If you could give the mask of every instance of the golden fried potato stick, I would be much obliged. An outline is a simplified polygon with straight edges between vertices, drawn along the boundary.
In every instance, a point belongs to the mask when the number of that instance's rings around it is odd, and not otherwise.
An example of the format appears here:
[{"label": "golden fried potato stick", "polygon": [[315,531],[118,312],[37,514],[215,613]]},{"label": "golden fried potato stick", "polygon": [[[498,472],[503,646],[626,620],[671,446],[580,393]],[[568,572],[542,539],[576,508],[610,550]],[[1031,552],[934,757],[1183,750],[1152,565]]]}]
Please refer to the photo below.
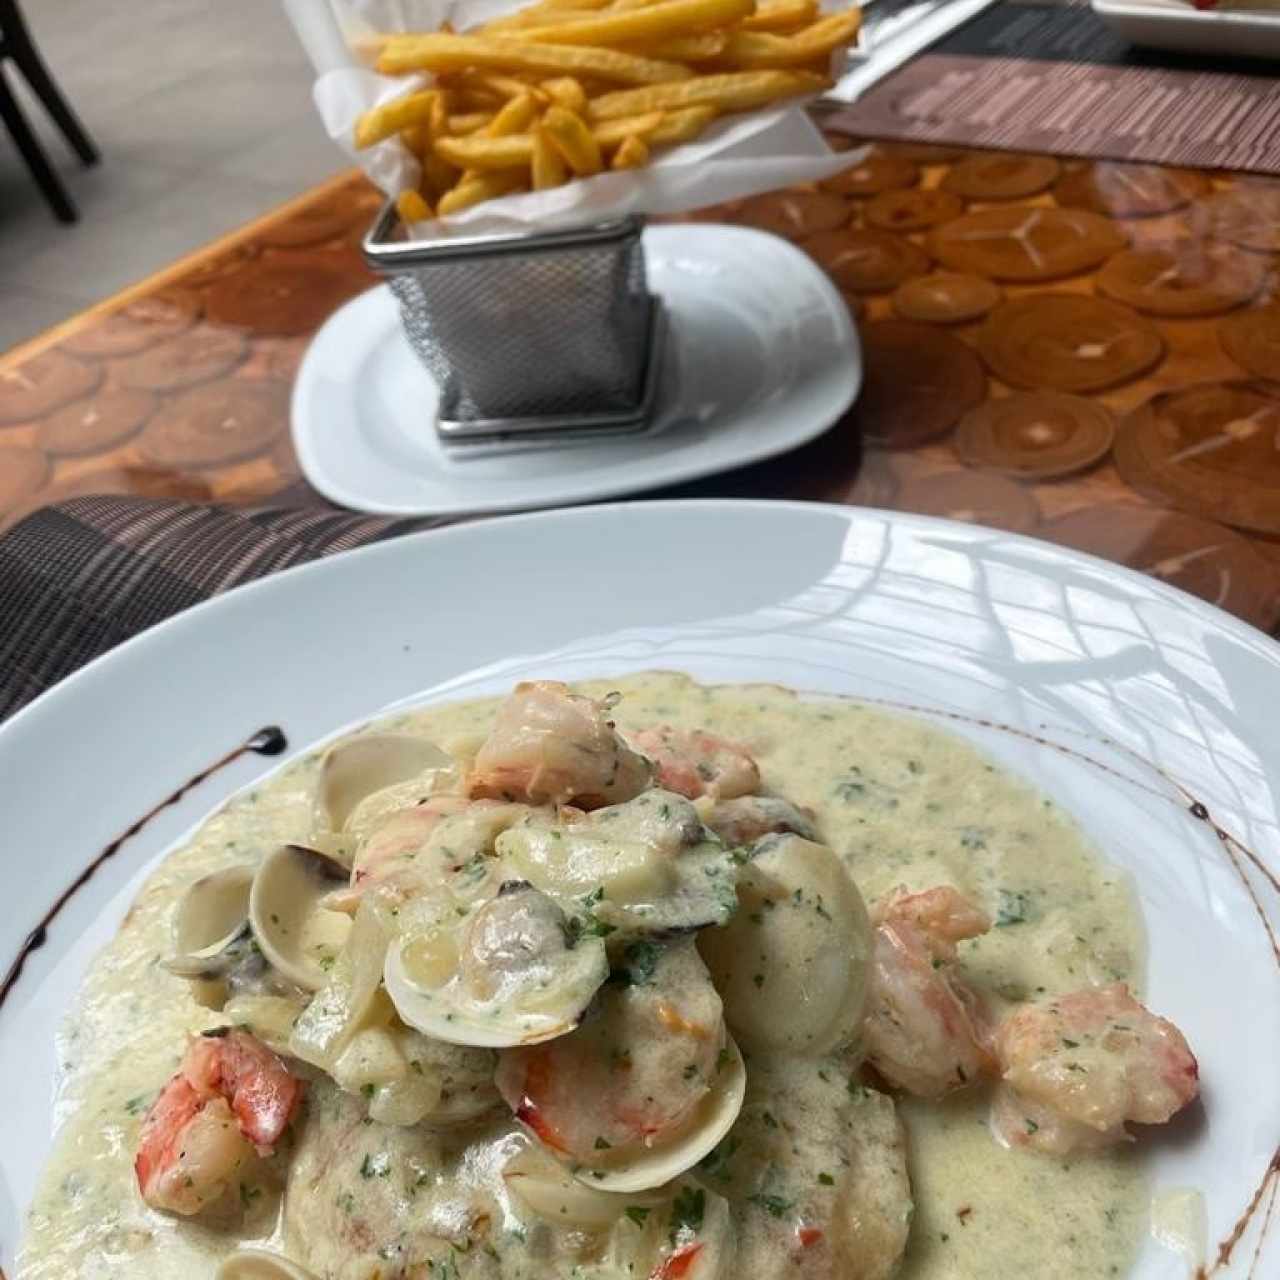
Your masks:
[{"label": "golden fried potato stick", "polygon": [[800,66],[830,55],[834,49],[852,40],[859,29],[861,19],[860,10],[852,9],[820,20],[790,36],[781,36],[760,32],[739,31],[731,35],[719,62],[743,69],[779,68]]},{"label": "golden fried potato stick", "polygon": [[474,133],[487,128],[496,116],[492,110],[473,112],[459,113],[448,118],[446,129],[439,134],[435,135],[437,138],[452,135],[465,135]]},{"label": "golden fried potato stick", "polygon": [[[547,135],[546,129],[540,126],[531,132],[494,138],[476,136],[439,138],[434,142],[434,154],[442,160],[461,168],[488,171],[513,169],[523,165],[534,165],[537,161],[537,139],[540,134]],[[652,112],[645,115],[622,118],[605,122],[594,127],[591,132],[598,147],[606,149],[618,146],[629,137],[656,138],[671,118],[662,112]],[[696,108],[689,110],[705,111],[704,124],[715,114],[711,109]],[[548,134],[546,142],[553,141]]]},{"label": "golden fried potato stick", "polygon": [[612,119],[626,115],[691,106],[707,105],[724,112],[751,110],[785,98],[817,93],[831,83],[825,78],[807,72],[776,70],[767,70],[699,76],[682,82],[606,93],[588,103],[588,117],[594,121]]},{"label": "golden fried potato stick", "polygon": [[440,199],[437,206],[438,216],[446,216],[463,210],[476,204],[527,188],[528,180],[526,171],[513,171],[507,170],[475,175],[464,174],[457,185]]},{"label": "golden fried potato stick", "polygon": [[493,138],[521,133],[527,130],[538,114],[538,105],[532,92],[526,92],[518,97],[511,99],[494,117],[485,129],[486,136]]},{"label": "golden fried potato stick", "polygon": [[433,215],[429,204],[417,190],[407,189],[400,192],[396,199],[397,212],[402,222],[409,226],[417,222],[429,220]]},{"label": "golden fried potato stick", "polygon": [[525,72],[550,76],[583,74],[630,84],[658,84],[690,78],[693,71],[681,64],[648,59],[607,49],[549,44],[517,39],[430,34],[398,37],[388,44],[379,60],[378,70],[385,74],[400,74],[417,70],[440,72],[477,67],[508,72]]},{"label": "golden fried potato stick", "polygon": [[547,95],[538,86],[514,77],[495,72],[468,72],[462,84],[471,85],[494,94],[504,101],[518,98],[525,94],[532,94],[538,106],[545,106],[548,101]]},{"label": "golden fried potato stick", "polygon": [[551,10],[544,9],[540,6],[532,6],[488,22],[468,33],[488,36],[506,32],[521,34],[523,29],[538,26],[545,26],[555,22],[575,21],[595,16],[597,11],[588,6]]},{"label": "golden fried potato stick", "polygon": [[587,94],[580,81],[572,77],[559,77],[542,81],[540,87],[549,100],[580,114],[585,113],[587,102]]},{"label": "golden fried potato stick", "polygon": [[620,144],[611,161],[611,169],[620,170],[641,167],[647,163],[650,157],[649,147],[638,136],[630,135]]},{"label": "golden fried potato stick", "polygon": [[592,17],[523,29],[520,34],[523,39],[563,45],[608,46],[660,40],[733,24],[754,11],[754,0],[662,0],[647,7],[624,11],[607,11]]},{"label": "golden fried potato stick", "polygon": [[425,90],[400,97],[372,108],[358,118],[354,133],[354,141],[357,149],[367,148],[396,134],[407,128],[429,121],[433,108],[435,90]]},{"label": "golden fried potato stick", "polygon": [[441,136],[447,131],[450,106],[450,96],[447,90],[436,90],[428,125],[432,136]]},{"label": "golden fried potato stick", "polygon": [[580,177],[592,175],[601,171],[603,164],[600,146],[582,118],[574,112],[559,106],[551,106],[543,115],[541,125],[543,131],[573,172]]},{"label": "golden fried potato stick", "polygon": [[[675,145],[690,141],[701,133],[718,115],[716,108],[710,105],[701,105],[680,109],[661,112],[661,122],[653,131],[645,135],[640,130],[634,130],[651,148],[664,145]],[[598,137],[611,125],[625,125],[636,117],[623,117],[592,126]]]},{"label": "golden fried potato stick", "polygon": [[816,19],[818,15],[818,6],[815,0],[764,0],[757,5],[755,13],[743,19],[739,27],[744,31],[777,32],[789,32]]},{"label": "golden fried potato stick", "polygon": [[533,130],[531,152],[531,173],[533,190],[537,191],[557,187],[564,184],[568,179],[568,171],[563,159],[544,129],[540,126]]},{"label": "golden fried potato stick", "polygon": [[731,33],[723,31],[672,36],[661,40],[641,42],[628,50],[648,56],[669,60],[697,63],[711,61],[725,53],[729,43]]}]

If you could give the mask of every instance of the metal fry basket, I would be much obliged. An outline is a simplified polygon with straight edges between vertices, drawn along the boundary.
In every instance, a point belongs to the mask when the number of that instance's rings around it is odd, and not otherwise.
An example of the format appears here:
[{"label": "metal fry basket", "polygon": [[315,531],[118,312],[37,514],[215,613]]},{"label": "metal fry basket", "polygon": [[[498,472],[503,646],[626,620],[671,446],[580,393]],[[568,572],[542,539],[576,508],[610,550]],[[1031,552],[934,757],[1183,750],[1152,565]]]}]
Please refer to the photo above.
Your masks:
[{"label": "metal fry basket", "polygon": [[462,444],[546,433],[550,436],[642,430],[650,418],[659,382],[662,307],[647,289],[641,218],[630,217],[594,226],[535,234],[500,234],[414,242],[394,238],[401,225],[393,203],[386,204],[363,242],[364,256],[373,269],[386,277],[398,300],[406,336],[440,388],[439,435],[444,442]]}]

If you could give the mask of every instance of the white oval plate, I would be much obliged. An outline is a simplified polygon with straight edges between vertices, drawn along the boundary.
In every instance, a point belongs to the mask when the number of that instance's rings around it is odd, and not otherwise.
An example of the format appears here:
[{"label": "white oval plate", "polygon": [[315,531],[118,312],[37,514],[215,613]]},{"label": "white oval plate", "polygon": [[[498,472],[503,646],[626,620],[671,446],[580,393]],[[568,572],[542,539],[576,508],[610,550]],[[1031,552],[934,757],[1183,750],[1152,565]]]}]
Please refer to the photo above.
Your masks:
[{"label": "white oval plate", "polygon": [[[489,521],[391,541],[275,576],[180,615],[92,664],[0,727],[0,810],[9,882],[0,935],[0,969],[61,891],[105,844],[264,724],[282,724],[296,750],[402,700],[436,700],[500,691],[522,676],[579,677],[658,667],[685,669],[704,680],[761,680],[924,707],[1070,809],[1112,860],[1133,872],[1150,933],[1149,1001],[1184,1028],[1201,1061],[1205,1107],[1143,1147],[1156,1188],[1199,1187],[1206,1195],[1210,1253],[1245,1221],[1222,1277],[1280,1275],[1280,1237],[1263,1238],[1277,1185],[1269,1171],[1280,1135],[1280,963],[1270,932],[1280,915],[1276,729],[1280,660],[1275,643],[1240,622],[1159,582],[1070,551],[987,529],[901,514],[797,504],[663,502],[599,507]],[[145,868],[212,807],[274,766],[250,754],[215,772],[152,820],[69,901],[0,1012],[0,1090],[5,1101],[0,1161],[0,1265],[11,1265],[20,1219],[51,1141],[55,1029],[94,953],[115,929]],[[1148,1240],[1134,1277],[1185,1277],[1187,1264]]]},{"label": "white oval plate", "polygon": [[645,433],[566,446],[490,453],[487,446],[472,446],[474,453],[446,452],[435,437],[437,387],[408,345],[390,288],[382,285],[352,300],[326,322],[307,351],[295,384],[291,411],[293,439],[304,475],[328,499],[350,508],[392,515],[445,515],[525,509],[590,501],[686,481],[755,462],[798,447],[830,427],[852,403],[861,383],[861,350],[844,301],[812,259],[783,239],[750,229],[706,224],[650,227],[643,234],[650,287],[666,304],[668,331],[657,422]]}]

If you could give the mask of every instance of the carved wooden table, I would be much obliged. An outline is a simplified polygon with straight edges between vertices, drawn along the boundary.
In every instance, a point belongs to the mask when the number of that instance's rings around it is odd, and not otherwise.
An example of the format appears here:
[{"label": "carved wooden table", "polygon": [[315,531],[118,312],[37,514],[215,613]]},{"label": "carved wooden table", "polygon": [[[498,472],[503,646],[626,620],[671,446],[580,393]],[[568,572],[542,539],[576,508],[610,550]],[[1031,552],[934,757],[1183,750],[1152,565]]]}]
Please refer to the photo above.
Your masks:
[{"label": "carved wooden table", "polygon": [[[1065,543],[1160,576],[1270,631],[1280,622],[1280,303],[1273,301],[1280,258],[1280,184],[1240,175],[1101,164],[880,143],[860,165],[820,188],[774,193],[694,215],[764,228],[800,242],[830,274],[859,319],[868,377],[857,407],[826,436],[789,456],[683,488],[680,493],[817,499],[947,515]],[[373,283],[358,246],[380,200],[360,175],[333,180],[117,297],[0,357],[0,528],[49,500],[96,491],[242,503],[322,501],[299,477],[288,434],[288,391],[309,338],[334,308]]]}]

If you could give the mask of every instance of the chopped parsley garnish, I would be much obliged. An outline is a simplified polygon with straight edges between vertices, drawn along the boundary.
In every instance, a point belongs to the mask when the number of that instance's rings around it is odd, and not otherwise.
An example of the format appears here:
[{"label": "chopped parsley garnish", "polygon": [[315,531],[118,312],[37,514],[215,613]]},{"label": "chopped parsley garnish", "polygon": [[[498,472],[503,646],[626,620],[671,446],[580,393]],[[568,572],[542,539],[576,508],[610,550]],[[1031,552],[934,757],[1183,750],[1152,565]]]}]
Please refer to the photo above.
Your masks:
[{"label": "chopped parsley garnish", "polygon": [[634,1205],[626,1207],[625,1212],[626,1216],[638,1226],[643,1226],[651,1213],[651,1209],[643,1206]]},{"label": "chopped parsley garnish", "polygon": [[1033,911],[1029,893],[1024,890],[1008,890],[1001,888],[999,892],[999,904],[996,922],[996,927],[1005,927],[1026,922],[1032,918]]},{"label": "chopped parsley garnish", "polygon": [[702,1227],[705,1210],[705,1193],[704,1189],[685,1186],[677,1193],[672,1206],[670,1240],[673,1245],[691,1235],[696,1235]]},{"label": "chopped parsley garnish", "polygon": [[762,1193],[757,1193],[747,1197],[749,1202],[763,1208],[772,1216],[776,1218],[781,1218],[795,1206],[793,1201],[777,1195]]},{"label": "chopped parsley garnish", "polygon": [[367,1180],[376,1177],[388,1177],[392,1168],[389,1155],[384,1152],[374,1154],[368,1152],[364,1157],[359,1170],[361,1177]]},{"label": "chopped parsley garnish", "polygon": [[835,1180],[833,1176],[826,1172],[820,1172],[817,1179],[820,1185],[831,1186],[835,1185]]}]

